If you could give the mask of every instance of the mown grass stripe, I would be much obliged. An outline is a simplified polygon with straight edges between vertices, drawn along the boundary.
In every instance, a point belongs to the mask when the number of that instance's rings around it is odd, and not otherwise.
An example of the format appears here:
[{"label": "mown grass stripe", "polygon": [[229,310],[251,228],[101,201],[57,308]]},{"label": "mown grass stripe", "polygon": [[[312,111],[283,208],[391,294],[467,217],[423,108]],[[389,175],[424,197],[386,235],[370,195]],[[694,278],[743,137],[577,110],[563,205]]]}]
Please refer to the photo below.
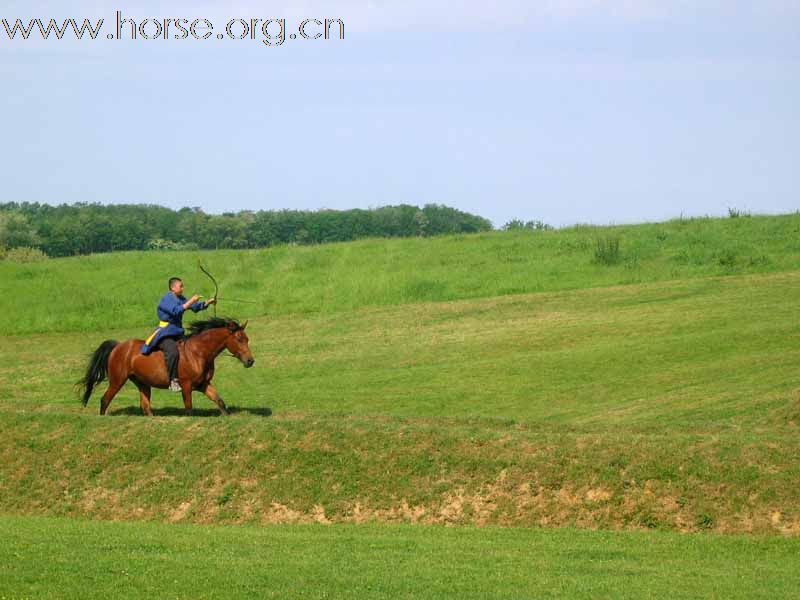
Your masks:
[{"label": "mown grass stripe", "polygon": [[799,539],[560,530],[528,530],[453,528],[409,526],[274,526],[270,527],[170,526],[148,523],[109,523],[74,520],[1,516],[0,521],[0,598],[103,598],[114,597],[139,598],[405,598],[424,599],[447,598],[646,598],[792,598],[800,585]]}]

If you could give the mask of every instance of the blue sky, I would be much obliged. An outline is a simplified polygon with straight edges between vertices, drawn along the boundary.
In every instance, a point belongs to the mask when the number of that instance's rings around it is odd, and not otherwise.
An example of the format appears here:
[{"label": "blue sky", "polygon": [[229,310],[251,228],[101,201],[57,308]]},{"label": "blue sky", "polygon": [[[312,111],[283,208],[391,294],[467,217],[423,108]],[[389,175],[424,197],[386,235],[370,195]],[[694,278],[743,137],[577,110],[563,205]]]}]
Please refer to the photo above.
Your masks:
[{"label": "blue sky", "polygon": [[728,207],[772,213],[800,210],[800,0],[749,2],[589,0],[478,3],[408,2],[352,2],[133,2],[4,2],[0,18],[104,18],[111,29],[117,8],[130,18],[208,18],[219,32],[231,17],[286,18],[289,29],[305,18],[341,17],[346,29],[345,40],[290,41],[270,49],[257,40],[9,41],[0,29],[2,201],[154,203],[172,207],[199,206],[210,212],[247,209],[367,207],[401,203],[442,203],[485,216],[499,226],[511,218],[540,219],[555,225],[650,221],[685,215],[726,214]]}]

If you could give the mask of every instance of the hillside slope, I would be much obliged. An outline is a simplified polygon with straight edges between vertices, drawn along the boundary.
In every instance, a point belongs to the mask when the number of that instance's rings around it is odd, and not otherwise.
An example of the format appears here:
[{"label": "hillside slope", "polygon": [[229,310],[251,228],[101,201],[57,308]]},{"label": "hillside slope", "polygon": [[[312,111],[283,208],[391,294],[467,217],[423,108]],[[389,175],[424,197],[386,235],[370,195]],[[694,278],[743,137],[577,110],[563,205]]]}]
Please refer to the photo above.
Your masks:
[{"label": "hillside slope", "polygon": [[[120,519],[234,523],[387,521],[518,526],[538,525],[796,534],[800,529],[799,468],[798,322],[794,305],[800,270],[468,300],[255,319],[248,328],[257,362],[253,370],[221,358],[217,384],[235,412],[231,418],[182,418],[177,396],[156,391],[154,420],[141,417],[132,385],[112,403],[111,417],[97,417],[98,397],[84,410],[71,388],[89,351],[106,337],[129,337],[136,329],[7,337],[0,351],[0,380],[6,393],[0,404],[0,499],[7,512]],[[195,399],[200,416],[217,416],[203,397]]]},{"label": "hillside slope", "polygon": [[[287,246],[255,251],[175,252],[120,253],[51,260],[33,264],[0,263],[0,278],[2,282],[0,335],[97,330],[151,326],[155,301],[164,291],[168,277],[178,274],[186,280],[187,292],[212,293],[214,288],[197,267],[200,259],[222,284],[220,312],[249,317],[297,314],[328,314],[370,306],[385,306],[603,286],[800,269],[800,214],[765,217],[675,220],[666,223],[612,227],[580,227],[548,232],[502,232],[434,238],[374,240],[316,246]],[[619,256],[609,265],[594,260],[598,241],[619,241]],[[246,300],[256,304],[236,303],[233,299]]]}]

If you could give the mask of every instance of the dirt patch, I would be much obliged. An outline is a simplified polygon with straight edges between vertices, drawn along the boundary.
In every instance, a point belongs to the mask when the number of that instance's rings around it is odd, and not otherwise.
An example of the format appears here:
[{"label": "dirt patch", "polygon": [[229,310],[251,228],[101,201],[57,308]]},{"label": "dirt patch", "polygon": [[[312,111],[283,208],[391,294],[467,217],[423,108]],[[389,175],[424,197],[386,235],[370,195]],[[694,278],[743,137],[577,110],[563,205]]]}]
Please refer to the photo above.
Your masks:
[{"label": "dirt patch", "polygon": [[309,516],[301,512],[292,509],[286,505],[277,502],[273,502],[262,512],[261,519],[261,523],[266,524],[298,523],[303,522],[308,522],[311,520]]},{"label": "dirt patch", "polygon": [[596,503],[600,503],[607,502],[613,496],[613,492],[603,488],[590,488],[585,495],[586,499],[590,502]]},{"label": "dirt patch", "polygon": [[85,513],[102,512],[109,510],[113,513],[120,507],[120,492],[100,487],[95,487],[83,491],[78,505]]},{"label": "dirt patch", "polygon": [[190,501],[184,501],[175,509],[169,513],[168,517],[168,521],[172,523],[178,522],[184,520],[186,516],[191,508],[192,504]]},{"label": "dirt patch", "polygon": [[325,524],[329,524],[333,522],[326,517],[324,508],[320,505],[315,505],[312,510],[312,516],[314,521],[318,523]]},{"label": "dirt patch", "polygon": [[442,522],[452,524],[460,522],[463,519],[465,499],[462,491],[447,493],[438,512]]},{"label": "dirt patch", "polygon": [[254,477],[246,477],[248,478],[243,478],[239,480],[239,486],[244,490],[248,490],[252,489],[256,487],[258,483],[258,479]]}]

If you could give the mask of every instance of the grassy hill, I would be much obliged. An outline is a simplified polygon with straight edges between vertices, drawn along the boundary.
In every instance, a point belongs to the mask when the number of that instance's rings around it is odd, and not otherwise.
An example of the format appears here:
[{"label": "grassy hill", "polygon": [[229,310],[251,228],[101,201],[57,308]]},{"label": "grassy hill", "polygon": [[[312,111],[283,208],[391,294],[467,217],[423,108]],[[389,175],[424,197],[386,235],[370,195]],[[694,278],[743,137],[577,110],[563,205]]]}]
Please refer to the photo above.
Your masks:
[{"label": "grassy hill", "polygon": [[[177,273],[186,280],[187,292],[212,293],[214,288],[197,267],[198,259],[221,281],[221,312],[251,317],[299,314],[330,314],[362,308],[502,296],[716,276],[787,271],[800,268],[800,213],[785,216],[726,219],[685,219],[656,224],[609,227],[580,226],[556,231],[534,232],[505,232],[413,239],[381,239],[316,246],[288,246],[249,251],[117,253],[53,260],[23,265],[0,261],[0,279],[3,283],[1,335],[149,327],[154,317],[154,302],[166,289],[166,280]],[[595,260],[597,241],[619,241],[619,255],[610,265]],[[224,296],[258,302],[254,305],[225,302]]]},{"label": "grassy hill", "polygon": [[[69,525],[70,518],[206,524],[373,523],[355,536],[383,535],[381,523],[573,528],[796,535],[800,530],[800,383],[800,326],[795,305],[800,282],[800,214],[775,217],[681,220],[660,224],[604,228],[580,227],[554,232],[503,232],[435,239],[372,240],[326,246],[199,254],[222,284],[221,296],[253,300],[257,305],[220,302],[223,312],[248,319],[255,369],[220,358],[215,382],[235,414],[222,420],[204,397],[195,396],[198,419],[181,417],[179,396],[155,391],[155,419],[139,417],[138,396],[130,385],[112,403],[109,417],[97,416],[98,396],[84,410],[72,389],[88,354],[105,338],[140,337],[153,326],[153,306],[170,274],[182,273],[191,291],[208,285],[197,271],[198,254],[162,253],[103,255],[19,265],[1,263],[3,320],[0,353],[0,496],[7,530],[20,537],[39,525],[21,515],[53,517],[43,528],[73,528],[92,538],[94,524]],[[598,241],[619,241],[620,255],[608,265],[596,256]],[[519,534],[511,530],[483,549],[490,554]],[[702,542],[724,555],[727,538],[711,536]],[[401,530],[424,547],[425,527]],[[348,526],[335,525],[330,536],[351,536]],[[632,545],[647,545],[647,538],[630,537]],[[797,541],[775,540],[784,551]]]}]

